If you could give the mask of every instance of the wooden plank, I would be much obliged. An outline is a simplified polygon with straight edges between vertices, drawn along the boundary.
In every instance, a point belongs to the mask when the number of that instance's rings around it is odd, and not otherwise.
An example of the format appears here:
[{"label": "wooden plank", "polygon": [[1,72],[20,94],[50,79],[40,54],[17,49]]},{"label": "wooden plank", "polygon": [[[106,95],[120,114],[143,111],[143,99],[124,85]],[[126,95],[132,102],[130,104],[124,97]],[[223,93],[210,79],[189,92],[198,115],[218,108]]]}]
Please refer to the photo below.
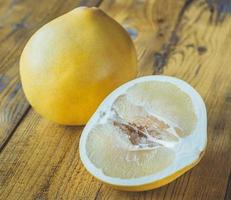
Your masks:
[{"label": "wooden plank", "polygon": [[[231,125],[230,121],[231,119],[231,61],[230,57],[231,45],[231,17],[229,13],[231,11],[230,7],[214,3],[208,4],[203,1],[195,1],[187,8],[177,29],[174,34],[178,39],[176,46],[172,46],[166,59],[167,64],[162,66],[164,74],[179,77],[191,83],[199,92],[205,100],[208,112],[208,144],[205,156],[198,166],[167,186],[152,191],[141,193],[125,193],[113,190],[107,186],[103,185],[98,194],[98,199],[165,199],[177,200],[182,199],[198,199],[205,200],[230,199],[231,195],[229,177],[230,177],[231,159],[230,155],[231,149],[231,137],[230,133]],[[218,1],[221,3],[226,1]]]},{"label": "wooden plank", "polygon": [[231,198],[231,172],[229,178],[229,179],[226,191],[225,196],[225,200],[230,200]]},{"label": "wooden plank", "polygon": [[142,1],[126,0],[128,1],[118,0],[109,0],[103,2],[100,7],[104,10],[126,28],[130,32],[134,39],[135,45],[137,50],[139,65],[139,72],[138,76],[149,75],[154,73],[155,69],[155,64],[157,64],[155,60],[155,55],[166,48],[167,45],[177,23],[181,10],[185,5],[185,0],[174,1],[170,0],[165,0],[164,5],[162,1],[158,0]]},{"label": "wooden plank", "polygon": [[[87,199],[85,200],[97,198],[101,193],[100,188],[106,187],[103,185],[86,172],[79,160],[78,144],[80,135],[82,128],[74,127],[65,127],[54,124],[40,117],[31,109],[20,124],[12,137],[0,155],[0,199]],[[129,29],[130,33],[134,30],[138,32],[135,38],[135,42],[139,57],[140,75],[153,73],[154,54],[162,49],[163,45],[168,42],[170,36],[175,26],[179,12],[184,5],[184,1],[175,1],[169,0],[163,5],[161,0],[143,1],[106,1],[102,4],[102,8]]]},{"label": "wooden plank", "polygon": [[20,122],[24,115],[29,110],[29,105],[26,101],[22,91],[18,73],[18,69],[19,57],[26,42],[33,33],[40,27],[47,22],[56,17],[80,5],[96,5],[101,1],[97,0],[88,0],[83,2],[74,0],[61,1],[57,0],[49,0],[49,4],[47,0],[41,0],[36,3],[30,0],[26,0],[22,1],[0,1],[0,42],[1,46],[0,51],[0,152],[4,147],[12,133]]},{"label": "wooden plank", "polygon": [[26,118],[22,123],[19,128],[6,147],[0,157],[0,199],[57,199],[63,197],[63,199],[93,199],[97,190],[101,184],[88,174],[84,169],[81,164],[78,152],[78,142],[80,135],[81,127],[66,127],[53,124],[39,117],[36,113],[31,110]]},{"label": "wooden plank", "polygon": [[[230,121],[231,117],[231,69],[230,65],[231,61],[230,55],[231,47],[231,24],[230,7],[218,4],[207,4],[203,1],[196,1],[188,7],[176,31],[175,35],[178,39],[176,46],[173,45],[167,57],[167,65],[162,65],[164,74],[171,75],[184,79],[193,85],[199,92],[205,100],[208,112],[208,144],[205,156],[198,166],[167,186],[151,191],[143,193],[125,193],[114,190],[104,185],[98,194],[99,199],[158,199],[169,199],[173,200],[184,199],[198,199],[205,200],[230,199],[231,195],[229,177],[230,177],[231,161],[230,153],[231,151],[231,137],[230,133],[231,125]],[[221,7],[225,10],[220,11]],[[231,3],[227,0],[226,3]],[[226,1],[219,1],[224,3]]]},{"label": "wooden plank", "polygon": [[[170,186],[166,192],[166,195],[173,196],[172,199],[206,199],[211,200],[220,199],[224,199],[228,184],[231,167],[231,137],[230,133],[231,125],[231,78],[231,61],[229,52],[231,51],[231,8],[230,1],[222,0],[207,5],[204,1],[196,1],[185,14],[184,19],[177,33],[179,40],[178,44],[172,52],[167,65],[164,70],[166,74],[177,76],[190,82],[204,98],[207,107],[208,115],[208,144],[206,153],[204,158],[199,165],[186,175]],[[175,187],[176,184],[180,185],[181,181],[183,187]]]}]

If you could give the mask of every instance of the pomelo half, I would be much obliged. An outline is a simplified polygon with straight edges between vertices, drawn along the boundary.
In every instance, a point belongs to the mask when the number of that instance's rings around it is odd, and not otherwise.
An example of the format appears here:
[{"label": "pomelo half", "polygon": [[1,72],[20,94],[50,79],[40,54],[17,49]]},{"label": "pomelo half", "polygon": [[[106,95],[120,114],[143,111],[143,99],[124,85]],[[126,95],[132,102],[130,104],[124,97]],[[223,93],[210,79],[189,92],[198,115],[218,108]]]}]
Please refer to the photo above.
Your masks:
[{"label": "pomelo half", "polygon": [[206,147],[207,139],[207,119],[206,108],[202,98],[189,84],[176,78],[165,76],[147,76],[138,78],[123,85],[110,94],[100,105],[85,127],[81,136],[80,143],[80,156],[84,165],[89,172],[98,179],[119,189],[131,191],[141,191],[156,188],[166,184],[172,181],[197,164],[203,156]]}]

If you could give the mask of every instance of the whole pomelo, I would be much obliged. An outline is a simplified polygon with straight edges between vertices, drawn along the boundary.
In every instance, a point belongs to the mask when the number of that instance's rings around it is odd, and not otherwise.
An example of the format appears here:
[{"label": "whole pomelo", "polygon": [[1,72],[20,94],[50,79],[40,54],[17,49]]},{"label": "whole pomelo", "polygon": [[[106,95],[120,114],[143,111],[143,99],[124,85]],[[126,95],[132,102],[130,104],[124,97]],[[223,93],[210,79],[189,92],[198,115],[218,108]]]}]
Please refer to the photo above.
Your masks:
[{"label": "whole pomelo", "polygon": [[132,41],[126,31],[114,20],[98,8],[93,8],[79,7],[66,14],[57,18],[45,25],[34,34],[28,42],[23,51],[20,61],[20,72],[23,89],[28,100],[34,109],[44,117],[61,124],[70,125],[80,125],[85,124],[101,102],[110,92],[123,83],[134,78],[137,72],[137,61],[135,49]]}]

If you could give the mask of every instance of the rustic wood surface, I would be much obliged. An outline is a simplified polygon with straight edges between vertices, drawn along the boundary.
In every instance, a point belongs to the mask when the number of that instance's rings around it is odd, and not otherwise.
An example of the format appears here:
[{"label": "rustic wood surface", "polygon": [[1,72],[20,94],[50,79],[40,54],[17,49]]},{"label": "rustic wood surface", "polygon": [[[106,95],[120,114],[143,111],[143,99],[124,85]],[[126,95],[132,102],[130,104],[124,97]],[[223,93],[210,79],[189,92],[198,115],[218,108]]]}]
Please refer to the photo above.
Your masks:
[{"label": "rustic wood surface", "polygon": [[[231,0],[146,0],[87,0],[42,0],[38,1],[28,0],[0,0],[0,7],[0,200],[14,199],[78,199],[82,200],[101,199],[137,199],[177,200],[186,199],[231,200],[231,192],[231,106]],[[187,81],[195,87],[205,100],[208,112],[208,144],[205,156],[197,166],[173,182],[156,190],[137,193],[117,191],[93,178],[83,167],[79,159],[78,144],[81,132],[83,127],[66,127],[55,124],[40,117],[28,104],[23,94],[18,73],[18,65],[20,54],[27,40],[41,26],[52,19],[76,7],[81,5],[98,6],[122,24],[128,31],[134,40],[138,54],[139,62],[139,76],[150,74],[163,74],[175,76]]]}]

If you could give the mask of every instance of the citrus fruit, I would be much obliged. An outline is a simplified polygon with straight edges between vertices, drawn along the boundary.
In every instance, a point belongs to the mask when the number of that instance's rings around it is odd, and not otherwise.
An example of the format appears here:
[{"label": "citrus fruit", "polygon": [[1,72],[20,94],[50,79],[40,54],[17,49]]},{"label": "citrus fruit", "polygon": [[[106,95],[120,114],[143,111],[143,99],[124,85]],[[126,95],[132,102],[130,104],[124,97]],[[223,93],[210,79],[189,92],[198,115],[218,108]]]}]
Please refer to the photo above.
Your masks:
[{"label": "citrus fruit", "polygon": [[81,136],[80,143],[80,156],[84,165],[89,172],[98,179],[121,190],[140,191],[152,189],[166,184],[175,179],[194,166],[199,162],[205,150],[207,139],[207,120],[206,109],[203,101],[199,94],[187,83],[176,78],[165,76],[148,76],[136,79],[123,85],[110,94],[102,103],[86,125]]},{"label": "citrus fruit", "polygon": [[33,35],[26,45],[22,53],[20,61],[20,72],[22,84],[26,97],[34,109],[44,117],[59,123],[69,125],[78,125],[85,124],[101,102],[110,92],[120,85],[136,77],[137,69],[137,61],[135,49],[132,41],[126,31],[114,20],[98,8],[79,7],[64,15],[55,19],[42,27]]}]

